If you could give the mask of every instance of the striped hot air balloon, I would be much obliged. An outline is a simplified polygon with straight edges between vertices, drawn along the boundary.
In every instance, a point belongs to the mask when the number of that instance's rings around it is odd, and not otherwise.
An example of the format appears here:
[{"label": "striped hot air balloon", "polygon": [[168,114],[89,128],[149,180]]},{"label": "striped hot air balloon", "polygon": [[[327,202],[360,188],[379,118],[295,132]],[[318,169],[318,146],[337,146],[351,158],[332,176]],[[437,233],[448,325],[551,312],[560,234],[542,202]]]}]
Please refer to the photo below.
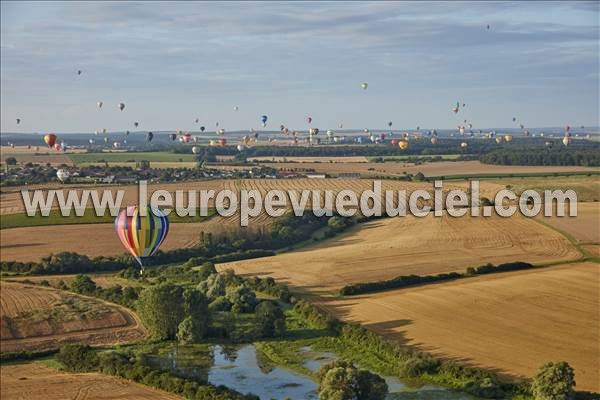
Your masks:
[{"label": "striped hot air balloon", "polygon": [[148,205],[146,206],[146,216],[141,216],[139,206],[136,205],[128,207],[120,212],[115,221],[115,230],[119,239],[127,250],[133,255],[143,270],[145,259],[155,254],[167,236],[169,228],[169,222],[167,216],[158,209]]}]

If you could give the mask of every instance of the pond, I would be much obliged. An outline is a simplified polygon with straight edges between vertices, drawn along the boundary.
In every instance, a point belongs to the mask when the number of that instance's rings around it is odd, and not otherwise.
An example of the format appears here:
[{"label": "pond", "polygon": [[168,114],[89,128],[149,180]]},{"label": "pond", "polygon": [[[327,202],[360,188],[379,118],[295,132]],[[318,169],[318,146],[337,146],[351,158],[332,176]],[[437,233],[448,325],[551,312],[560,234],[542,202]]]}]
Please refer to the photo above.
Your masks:
[{"label": "pond", "polygon": [[[257,395],[262,399],[318,399],[316,382],[310,377],[275,365],[268,360],[251,344],[239,346],[226,346],[222,345],[175,347],[164,353],[149,354],[145,357],[148,363],[177,375],[198,380],[216,385],[223,385],[245,394],[251,393]],[[465,394],[451,391],[444,388],[427,385],[416,388],[408,387],[397,378],[383,376],[388,385],[390,392],[386,400],[473,400],[474,398]],[[338,358],[335,353],[315,351],[308,347],[302,347],[300,351],[305,360],[304,366],[309,370],[317,371],[322,365]]]}]

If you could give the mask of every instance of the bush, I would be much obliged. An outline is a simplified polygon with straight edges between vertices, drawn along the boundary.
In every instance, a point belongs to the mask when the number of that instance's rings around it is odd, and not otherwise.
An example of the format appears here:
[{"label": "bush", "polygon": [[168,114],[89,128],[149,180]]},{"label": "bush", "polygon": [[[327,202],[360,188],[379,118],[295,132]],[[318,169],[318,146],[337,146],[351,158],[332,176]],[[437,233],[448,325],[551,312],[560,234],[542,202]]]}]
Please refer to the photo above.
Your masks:
[{"label": "bush", "polygon": [[70,290],[76,293],[83,294],[89,294],[87,295],[93,294],[96,290],[96,285],[94,281],[87,275],[78,274],[70,284]]},{"label": "bush", "polygon": [[350,362],[342,360],[336,360],[321,367],[317,373],[317,378],[319,382],[318,394],[320,399],[325,400],[381,400],[385,398],[388,392],[388,387],[385,381],[377,375],[365,370],[359,370]]},{"label": "bush", "polygon": [[427,356],[420,357],[415,357],[409,358],[400,365],[401,375],[405,377],[417,377],[424,374],[428,373],[433,374],[437,372],[441,363],[437,360]]},{"label": "bush", "polygon": [[226,290],[226,297],[228,301],[232,304],[231,311],[237,313],[245,313],[252,312],[256,306],[257,302],[255,292],[248,286],[244,284],[238,286],[228,287]]},{"label": "bush", "polygon": [[69,344],[62,347],[56,357],[58,361],[62,363],[68,370],[75,372],[86,372],[97,367],[98,363],[98,360],[94,352],[92,351],[90,346],[86,345]]},{"label": "bush", "polygon": [[483,378],[483,379],[474,381],[469,383],[465,388],[466,392],[473,395],[478,397],[498,399],[499,398],[504,398],[505,394],[500,384],[491,378]]},{"label": "bush", "polygon": [[278,305],[271,301],[261,301],[256,308],[255,313],[258,333],[262,338],[281,337],[285,332],[286,326],[284,313]]},{"label": "bush", "polygon": [[225,296],[218,296],[214,301],[210,303],[208,307],[210,312],[230,311],[232,306]]},{"label": "bush", "polygon": [[574,372],[573,368],[566,362],[559,362],[555,363],[549,362],[540,368],[534,378],[532,385],[532,392],[535,400],[568,400],[573,398],[574,394],[573,389],[575,385]]}]

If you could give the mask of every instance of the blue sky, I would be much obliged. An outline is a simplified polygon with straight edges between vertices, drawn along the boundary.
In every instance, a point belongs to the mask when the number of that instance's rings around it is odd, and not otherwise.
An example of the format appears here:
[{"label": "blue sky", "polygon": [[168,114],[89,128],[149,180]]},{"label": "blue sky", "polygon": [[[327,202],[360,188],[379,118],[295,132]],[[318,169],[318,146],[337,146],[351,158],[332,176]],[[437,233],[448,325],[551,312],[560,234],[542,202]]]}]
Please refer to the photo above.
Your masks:
[{"label": "blue sky", "polygon": [[[269,128],[278,129],[281,122],[292,129],[306,129],[305,117],[313,116],[313,125],[322,129],[335,128],[341,123],[348,128],[383,128],[390,119],[396,128],[453,128],[465,118],[476,127],[514,127],[513,115],[528,127],[599,125],[599,2],[348,2],[223,3],[97,2],[1,2],[1,131],[6,132],[77,132],[133,129],[133,121],[140,121],[140,130],[196,129],[202,124],[213,130],[216,121],[229,130],[259,128],[261,114],[269,115]],[[450,111],[456,100],[467,105],[457,116]],[[123,113],[116,109],[119,101],[127,104]],[[369,82],[368,90],[362,91],[360,82]],[[104,101],[103,110],[97,110],[96,101]]]}]

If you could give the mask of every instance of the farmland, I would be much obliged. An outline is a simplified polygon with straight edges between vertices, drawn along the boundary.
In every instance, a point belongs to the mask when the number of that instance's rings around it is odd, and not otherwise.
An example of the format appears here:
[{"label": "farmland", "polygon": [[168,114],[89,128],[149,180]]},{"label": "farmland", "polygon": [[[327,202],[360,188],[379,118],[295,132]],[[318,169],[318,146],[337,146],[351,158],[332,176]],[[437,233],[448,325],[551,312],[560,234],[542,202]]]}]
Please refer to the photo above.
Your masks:
[{"label": "farmland", "polygon": [[81,400],[94,399],[133,399],[156,400],[160,399],[173,400],[182,398],[171,394],[126,380],[97,373],[73,374],[58,371],[39,363],[18,364],[2,365],[0,369],[0,375],[2,382],[0,389],[0,397],[8,399],[52,400],[75,399]]},{"label": "farmland", "polygon": [[464,270],[468,267],[484,264],[520,261],[535,263],[576,259],[580,257],[579,251],[564,237],[550,228],[542,226],[519,215],[510,218],[492,217],[468,217],[454,218],[447,215],[440,218],[429,215],[423,218],[412,216],[382,219],[364,224],[337,238],[298,251],[257,260],[249,260],[221,265],[220,269],[232,268],[237,272],[273,277],[304,291],[321,294],[332,294],[346,284],[388,279],[409,274],[425,275]]},{"label": "farmland", "polygon": [[320,305],[345,320],[359,323],[396,341],[442,357],[497,371],[507,376],[523,378],[532,376],[540,365],[551,360],[566,360],[575,370],[578,390],[600,391],[598,373],[600,357],[598,299],[600,276],[600,265],[591,263],[579,263],[552,267],[536,270],[498,274],[445,283],[391,291],[345,299],[320,299]]},{"label": "farmland", "polygon": [[371,162],[332,163],[328,162],[296,163],[291,162],[271,163],[264,163],[263,165],[283,170],[303,172],[307,171],[335,175],[342,173],[359,173],[365,177],[384,176],[401,176],[407,174],[415,174],[420,172],[429,177],[473,176],[484,175],[519,174],[563,173],[589,171],[598,171],[598,168],[573,166],[511,166],[483,164],[478,161],[442,161],[438,162],[430,162],[417,165],[412,163],[394,162],[377,163]]},{"label": "farmland", "polygon": [[65,343],[80,342],[95,344],[125,343],[143,338],[145,332],[140,322],[134,314],[121,307],[85,297],[66,293],[53,289],[30,285],[3,281],[1,285],[1,305],[2,331],[1,340],[2,352],[12,352],[25,350],[36,351],[56,348]]},{"label": "farmland", "polygon": [[[114,256],[122,254],[126,251],[116,237],[113,223],[99,223],[97,224],[84,224],[26,227],[0,230],[0,245],[3,261],[13,260],[18,261],[35,261],[54,252],[69,251],[87,255],[91,257],[100,256]],[[232,230],[239,229],[239,213],[229,217],[214,216],[205,221],[171,225],[169,234],[160,249],[166,250],[191,247],[198,243],[200,232],[224,233]],[[265,213],[250,221],[250,224],[258,226],[269,223],[270,219]]]},{"label": "farmland", "polygon": [[166,162],[170,163],[183,162],[194,162],[196,157],[192,154],[179,154],[164,152],[103,152],[99,153],[78,153],[69,155],[70,159],[77,165],[84,163],[102,163],[106,162],[110,164],[114,163],[133,162],[133,163],[145,160],[152,162]]}]

